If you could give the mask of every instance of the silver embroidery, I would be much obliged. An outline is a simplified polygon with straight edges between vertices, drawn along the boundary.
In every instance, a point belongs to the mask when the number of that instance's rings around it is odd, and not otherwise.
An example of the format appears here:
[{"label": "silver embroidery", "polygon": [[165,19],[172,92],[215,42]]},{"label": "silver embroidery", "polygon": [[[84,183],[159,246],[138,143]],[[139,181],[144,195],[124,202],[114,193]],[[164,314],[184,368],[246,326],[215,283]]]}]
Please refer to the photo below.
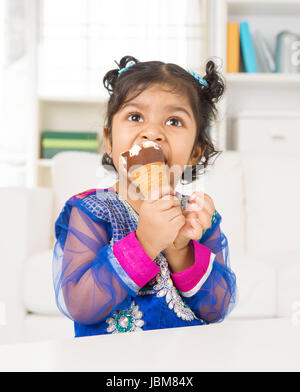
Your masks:
[{"label": "silver embroidery", "polygon": [[174,285],[169,273],[168,264],[164,256],[161,253],[158,257],[161,271],[156,277],[156,283],[152,288],[157,292],[156,297],[165,297],[166,302],[168,305],[169,309],[174,311],[177,316],[183,320],[191,321],[197,318],[194,313],[184,302],[177,289]]}]

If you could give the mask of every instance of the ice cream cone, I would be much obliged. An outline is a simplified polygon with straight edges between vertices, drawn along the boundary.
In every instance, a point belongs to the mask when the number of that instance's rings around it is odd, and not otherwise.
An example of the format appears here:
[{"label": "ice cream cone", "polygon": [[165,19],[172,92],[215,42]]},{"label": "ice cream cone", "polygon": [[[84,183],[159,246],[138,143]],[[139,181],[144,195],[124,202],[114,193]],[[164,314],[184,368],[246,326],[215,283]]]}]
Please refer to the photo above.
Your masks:
[{"label": "ice cream cone", "polygon": [[154,191],[157,190],[159,192],[162,188],[164,186],[168,185],[168,178],[167,174],[166,165],[162,162],[153,162],[142,166],[132,171],[130,176],[132,181],[139,189],[143,195],[145,199],[152,198],[154,195]]},{"label": "ice cream cone", "polygon": [[[140,146],[135,144],[129,151],[122,152],[122,158],[126,164],[126,169],[131,182],[139,189],[145,199],[152,199],[155,195],[157,199],[162,192],[162,188],[169,185],[169,178],[167,170],[166,161],[162,150],[155,142],[147,141]],[[173,244],[176,248],[176,239]],[[133,166],[137,165],[137,167]]]}]

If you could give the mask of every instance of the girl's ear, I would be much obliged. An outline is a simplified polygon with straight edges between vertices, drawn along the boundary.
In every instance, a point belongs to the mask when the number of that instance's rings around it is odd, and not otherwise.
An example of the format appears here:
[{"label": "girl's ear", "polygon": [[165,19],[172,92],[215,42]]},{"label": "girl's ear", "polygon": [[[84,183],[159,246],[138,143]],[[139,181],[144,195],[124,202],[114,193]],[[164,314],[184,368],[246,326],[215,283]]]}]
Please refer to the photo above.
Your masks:
[{"label": "girl's ear", "polygon": [[201,158],[204,153],[205,149],[205,146],[204,146],[197,144],[193,151],[188,163],[190,165],[195,165],[199,163]]},{"label": "girl's ear", "polygon": [[105,126],[103,128],[103,136],[105,144],[105,149],[108,154],[110,154],[112,150],[112,148],[111,143],[109,137],[108,128],[109,127]]}]

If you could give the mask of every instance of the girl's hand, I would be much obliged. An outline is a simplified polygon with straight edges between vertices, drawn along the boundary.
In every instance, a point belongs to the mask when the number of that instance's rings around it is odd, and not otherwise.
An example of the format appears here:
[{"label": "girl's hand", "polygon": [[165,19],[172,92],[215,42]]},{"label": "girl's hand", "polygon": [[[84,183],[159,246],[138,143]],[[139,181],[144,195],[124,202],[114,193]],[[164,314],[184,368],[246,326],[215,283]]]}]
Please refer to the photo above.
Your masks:
[{"label": "girl's hand", "polygon": [[178,233],[176,240],[176,248],[174,245],[166,250],[179,250],[187,246],[191,239],[195,240],[199,240],[202,236],[205,230],[211,227],[211,223],[212,217],[215,212],[215,206],[212,198],[208,195],[202,192],[194,192],[191,196],[188,203],[187,207],[183,210],[183,214],[185,217],[185,224],[181,228]]},{"label": "girl's hand", "polygon": [[136,237],[150,257],[153,259],[163,250],[171,246],[178,234],[180,229],[185,223],[185,218],[180,207],[180,201],[175,196],[174,190],[170,187],[166,186],[161,191],[159,196],[149,200],[145,199],[140,207],[138,224],[136,232]]}]

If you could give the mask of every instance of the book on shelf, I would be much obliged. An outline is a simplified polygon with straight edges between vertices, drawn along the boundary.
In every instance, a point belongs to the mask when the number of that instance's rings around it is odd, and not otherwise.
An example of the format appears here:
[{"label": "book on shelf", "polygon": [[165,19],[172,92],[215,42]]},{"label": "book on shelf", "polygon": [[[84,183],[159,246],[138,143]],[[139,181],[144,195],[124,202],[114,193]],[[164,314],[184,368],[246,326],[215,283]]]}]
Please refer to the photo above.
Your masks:
[{"label": "book on shelf", "polygon": [[62,131],[58,131],[46,130],[42,132],[42,139],[46,138],[47,139],[79,139],[84,140],[97,139],[98,136],[96,132],[82,132]]},{"label": "book on shelf", "polygon": [[240,44],[239,23],[237,22],[228,22],[227,25],[227,73],[235,73],[239,72],[240,56]]},{"label": "book on shelf", "polygon": [[241,50],[243,58],[245,69],[247,73],[257,73],[258,71],[255,51],[250,31],[249,24],[248,22],[241,22],[240,25],[240,34]]},{"label": "book on shelf", "polygon": [[51,131],[47,130],[47,131],[42,132],[42,138],[41,142],[42,150],[42,158],[47,159],[51,159],[55,155],[60,152],[67,151],[77,151],[92,152],[97,153],[99,150],[99,145],[98,134],[95,132],[75,132]]},{"label": "book on shelf", "polygon": [[253,38],[254,46],[257,57],[257,64],[259,72],[268,73],[274,73],[276,70],[276,66],[274,57],[264,37],[260,31],[256,30],[253,36]]}]

